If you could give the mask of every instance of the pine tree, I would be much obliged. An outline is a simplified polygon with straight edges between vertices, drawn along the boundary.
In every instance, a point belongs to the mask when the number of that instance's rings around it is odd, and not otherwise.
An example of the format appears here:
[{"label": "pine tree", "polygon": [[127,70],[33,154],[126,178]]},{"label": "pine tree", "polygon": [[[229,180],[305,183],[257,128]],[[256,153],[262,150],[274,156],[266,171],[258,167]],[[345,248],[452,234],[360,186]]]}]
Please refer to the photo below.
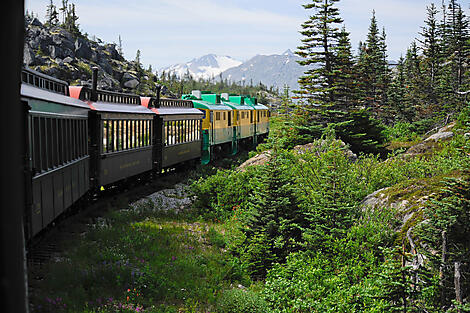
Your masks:
[{"label": "pine tree", "polygon": [[438,11],[434,4],[427,7],[427,18],[425,22],[426,26],[422,27],[422,31],[420,34],[422,38],[420,41],[423,54],[422,65],[423,73],[422,78],[425,92],[423,96],[425,101],[424,106],[426,106],[420,111],[429,112],[436,112],[440,109],[437,91],[437,85],[439,80],[441,57],[441,40],[437,17]]},{"label": "pine tree", "polygon": [[357,68],[360,76],[361,102],[368,108],[370,108],[377,114],[385,103],[389,78],[386,50],[385,37],[385,31],[380,34],[375,13],[375,11],[373,11],[368,34],[367,39],[363,45],[359,56]]},{"label": "pine tree", "polygon": [[303,59],[298,63],[308,68],[300,78],[299,82],[301,89],[300,94],[307,99],[310,104],[329,106],[334,104],[335,100],[334,72],[335,68],[335,57],[333,47],[337,45],[340,37],[339,25],[343,22],[339,15],[339,11],[335,4],[340,0],[312,0],[312,2],[302,6],[308,10],[313,10],[313,13],[308,20],[301,25],[302,29],[301,34],[303,35],[302,44],[296,53]]},{"label": "pine tree", "polygon": [[[449,308],[452,302],[456,297],[456,282],[454,276],[458,267],[460,274],[464,277],[470,277],[470,265],[468,262],[470,255],[470,180],[469,182],[470,173],[467,167],[463,174],[463,179],[450,178],[446,180],[444,192],[440,200],[433,200],[425,212],[428,222],[421,225],[421,230],[420,237],[423,242],[423,247],[429,247],[425,249],[431,264],[432,271],[435,276],[440,275],[440,299],[435,299],[440,302],[440,307]],[[470,280],[466,279],[461,281],[459,287],[463,290],[470,290]],[[429,250],[439,251],[438,254]]]},{"label": "pine tree", "polygon": [[46,17],[46,22],[45,24],[49,26],[57,26],[59,22],[57,9],[53,2],[53,0],[50,0],[50,4],[47,6]]},{"label": "pine tree", "polygon": [[261,183],[254,191],[251,201],[251,205],[255,211],[252,219],[248,225],[246,232],[248,250],[251,251],[251,257],[252,269],[254,276],[263,277],[274,262],[284,262],[286,257],[291,253],[299,250],[302,244],[302,228],[306,225],[296,196],[295,185],[291,180],[292,178],[286,173],[287,165],[283,163],[280,157],[275,150],[261,178]]},{"label": "pine tree", "polygon": [[120,34],[118,37],[118,48],[117,50],[120,55],[123,56],[123,52],[122,39]]},{"label": "pine tree", "polygon": [[414,121],[415,113],[415,108],[411,104],[409,100],[409,85],[407,85],[407,80],[405,72],[405,59],[402,57],[400,57],[396,70],[397,70],[395,76],[394,76],[390,85],[388,99],[388,105],[389,121],[394,123],[397,122],[406,122],[411,123]]},{"label": "pine tree", "polygon": [[345,110],[351,110],[357,107],[358,88],[356,82],[356,76],[354,72],[354,61],[349,36],[349,34],[343,25],[338,38],[338,45],[334,49],[335,56],[334,77],[334,88],[335,108]]}]

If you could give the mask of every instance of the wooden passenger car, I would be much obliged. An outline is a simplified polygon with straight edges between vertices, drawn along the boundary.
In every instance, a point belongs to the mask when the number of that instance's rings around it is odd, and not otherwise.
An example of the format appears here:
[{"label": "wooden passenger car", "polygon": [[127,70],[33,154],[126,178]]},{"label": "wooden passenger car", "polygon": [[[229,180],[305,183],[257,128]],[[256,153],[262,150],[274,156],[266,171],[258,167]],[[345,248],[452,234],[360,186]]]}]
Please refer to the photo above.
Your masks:
[{"label": "wooden passenger car", "polygon": [[25,68],[22,72],[21,98],[28,111],[27,146],[28,165],[27,170],[27,208],[25,214],[25,230],[26,238],[29,239],[46,227],[58,216],[70,207],[84,195],[89,189],[89,159],[87,130],[88,126],[87,122],[89,107],[81,101],[69,97],[68,83],[64,82]]},{"label": "wooden passenger car", "polygon": [[107,185],[149,171],[153,170],[153,144],[152,140],[153,132],[153,112],[141,105],[140,96],[99,90],[95,92],[87,87],[70,87],[71,96],[87,102],[90,109],[89,123],[91,167],[91,174],[94,188]]},{"label": "wooden passenger car", "polygon": [[142,105],[150,109],[155,113],[154,122],[155,127],[154,158],[159,170],[183,163],[200,159],[201,155],[202,137],[202,120],[203,114],[200,110],[193,108],[193,103],[187,100],[167,99],[161,99],[142,97]]}]

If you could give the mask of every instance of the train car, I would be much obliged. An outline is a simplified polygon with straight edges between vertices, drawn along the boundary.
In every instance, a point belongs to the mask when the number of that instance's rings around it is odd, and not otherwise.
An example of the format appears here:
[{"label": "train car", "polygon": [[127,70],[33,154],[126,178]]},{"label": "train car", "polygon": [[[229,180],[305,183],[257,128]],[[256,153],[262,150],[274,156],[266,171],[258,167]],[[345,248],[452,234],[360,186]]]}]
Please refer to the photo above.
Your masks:
[{"label": "train car", "polygon": [[153,156],[153,134],[154,112],[141,105],[141,98],[135,95],[104,91],[96,89],[96,75],[94,72],[93,88],[78,86],[70,87],[70,95],[85,102],[89,107],[90,164],[90,174],[92,181],[92,188],[96,189],[143,173],[150,172],[154,169]]},{"label": "train car", "polygon": [[221,95],[222,102],[230,107],[235,110],[236,114],[235,118],[237,127],[239,134],[238,139],[243,140],[250,139],[246,141],[249,143],[254,141],[253,139],[256,133],[255,130],[254,117],[255,119],[255,109],[251,106],[245,104],[245,97],[237,95],[230,95],[225,93]]},{"label": "train car", "polygon": [[202,140],[202,122],[203,114],[200,110],[193,108],[193,101],[185,100],[152,98],[148,97],[141,97],[142,105],[150,109],[155,113],[154,122],[154,132],[155,136],[154,149],[154,160],[158,168],[157,171],[180,164],[192,162],[201,158]]},{"label": "train car", "polygon": [[29,69],[22,70],[21,101],[28,111],[27,150],[26,180],[27,184],[27,205],[25,215],[25,235],[28,240],[52,223],[56,218],[86,194],[89,189],[89,172],[90,158],[88,150],[88,105],[79,100],[69,97],[68,83]]},{"label": "train car", "polygon": [[231,151],[235,148],[236,137],[234,137],[233,124],[233,110],[228,106],[221,103],[219,95],[208,93],[203,93],[199,91],[193,91],[191,95],[183,95],[183,99],[190,100],[193,102],[194,108],[198,109],[203,113],[202,126],[202,137],[203,141],[202,148],[202,158],[201,160],[203,164],[208,164],[214,156],[216,152],[222,153],[222,150]]},{"label": "train car", "polygon": [[239,142],[242,144],[252,144],[254,139],[255,131],[254,125],[252,121],[254,117],[254,108],[250,106],[244,105],[244,96],[234,95],[230,95],[226,93],[221,94],[221,99],[222,103],[230,107],[234,110],[234,119],[233,119],[237,142],[237,147]]},{"label": "train car", "polygon": [[245,96],[245,104],[251,106],[255,111],[253,120],[255,132],[254,140],[255,138],[255,144],[256,144],[263,140],[268,136],[269,132],[269,108],[263,105],[258,103],[256,98]]}]

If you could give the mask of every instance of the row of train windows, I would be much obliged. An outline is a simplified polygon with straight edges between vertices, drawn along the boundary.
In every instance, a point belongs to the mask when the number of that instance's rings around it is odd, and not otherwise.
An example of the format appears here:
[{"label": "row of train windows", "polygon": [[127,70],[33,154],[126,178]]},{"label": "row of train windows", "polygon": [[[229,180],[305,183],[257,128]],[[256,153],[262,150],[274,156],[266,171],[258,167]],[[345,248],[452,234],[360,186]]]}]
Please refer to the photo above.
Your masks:
[{"label": "row of train windows", "polygon": [[87,136],[87,119],[74,119],[58,117],[51,117],[29,116],[30,132],[30,151],[32,166],[36,173],[44,172],[67,164],[68,163],[88,155]]},{"label": "row of train windows", "polygon": [[105,153],[113,152],[131,149],[149,146],[152,144],[152,130],[153,120],[102,120],[102,152]]},{"label": "row of train windows", "polygon": [[166,146],[196,141],[200,141],[201,124],[201,120],[181,120],[177,121],[164,121],[164,145]]},{"label": "row of train windows", "polygon": [[226,120],[226,113],[228,112],[215,112],[216,116],[215,120],[216,119],[217,120],[221,120],[221,116],[223,120]]}]

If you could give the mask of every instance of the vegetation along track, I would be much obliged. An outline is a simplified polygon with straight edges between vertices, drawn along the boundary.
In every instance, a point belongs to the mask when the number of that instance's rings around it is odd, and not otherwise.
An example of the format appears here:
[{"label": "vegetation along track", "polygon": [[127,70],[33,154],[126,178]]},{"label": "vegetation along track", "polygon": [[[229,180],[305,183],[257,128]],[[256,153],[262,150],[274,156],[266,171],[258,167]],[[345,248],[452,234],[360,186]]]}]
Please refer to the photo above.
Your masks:
[{"label": "vegetation along track", "polygon": [[62,243],[69,241],[70,239],[85,233],[87,226],[91,224],[109,210],[119,209],[128,205],[128,203],[135,201],[157,191],[170,187],[186,178],[189,170],[181,168],[166,172],[150,180],[138,179],[116,186],[107,190],[101,191],[99,197],[80,203],[69,212],[59,219],[50,227],[42,232],[29,243],[27,249],[27,262],[29,275],[30,280],[41,280],[40,270],[44,264],[54,258],[60,257]]}]

